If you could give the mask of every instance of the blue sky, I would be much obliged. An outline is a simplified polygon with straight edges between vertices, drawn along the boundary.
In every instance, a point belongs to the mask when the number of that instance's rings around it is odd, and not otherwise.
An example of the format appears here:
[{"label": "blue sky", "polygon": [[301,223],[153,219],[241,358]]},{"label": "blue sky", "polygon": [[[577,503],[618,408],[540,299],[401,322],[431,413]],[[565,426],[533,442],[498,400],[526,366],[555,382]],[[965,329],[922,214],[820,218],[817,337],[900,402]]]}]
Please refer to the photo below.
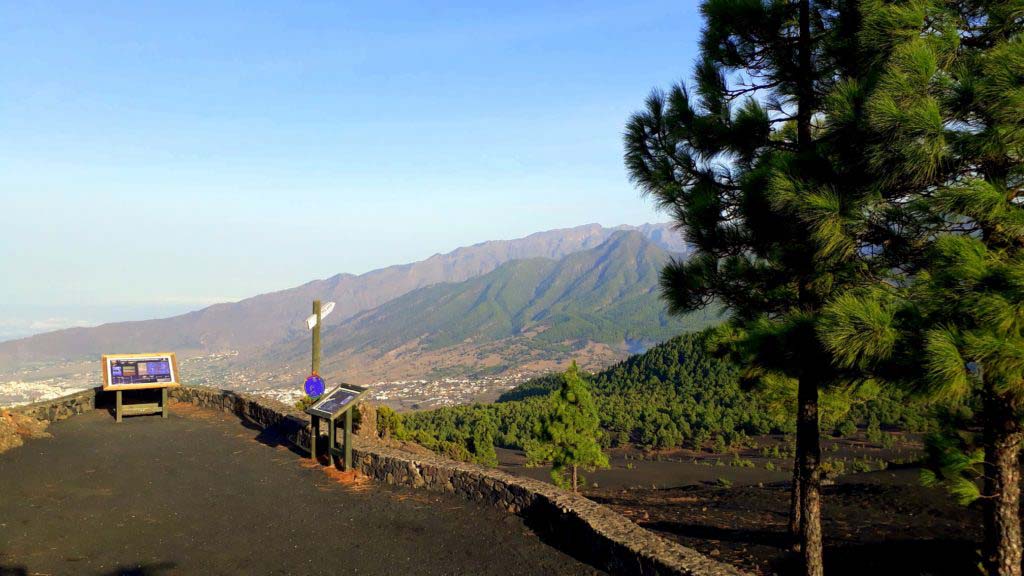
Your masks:
[{"label": "blue sky", "polygon": [[5,277],[0,286],[0,339],[62,326],[165,315],[299,284],[312,279],[417,260],[464,245],[592,222],[610,225],[665,220],[628,182],[621,162],[623,125],[650,90],[683,79],[694,61],[700,24],[695,0],[618,2],[277,2],[59,3],[0,1],[0,249]]}]

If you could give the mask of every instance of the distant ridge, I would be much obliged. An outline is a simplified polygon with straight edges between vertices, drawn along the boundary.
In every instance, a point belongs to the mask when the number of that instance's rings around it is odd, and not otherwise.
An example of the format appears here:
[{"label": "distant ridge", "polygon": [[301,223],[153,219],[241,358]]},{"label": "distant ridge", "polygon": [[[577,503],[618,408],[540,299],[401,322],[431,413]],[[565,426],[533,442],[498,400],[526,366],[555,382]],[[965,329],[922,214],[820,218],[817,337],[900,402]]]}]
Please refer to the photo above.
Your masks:
[{"label": "distant ridge", "polygon": [[520,239],[484,242],[431,257],[419,262],[382,268],[361,275],[341,274],[285,290],[259,295],[234,303],[216,304],[190,313],[163,319],[112,323],[90,328],[71,328],[0,343],[0,369],[8,369],[28,363],[89,357],[113,350],[149,350],[166,349],[197,352],[216,352],[228,350],[257,350],[304,335],[301,323],[313,298],[337,301],[337,308],[324,325],[333,326],[415,290],[441,283],[459,282],[489,273],[506,262],[534,258],[558,259],[599,246],[612,235],[622,230],[633,230],[665,250],[682,253],[686,251],[681,237],[666,224],[650,224],[609,228],[590,224],[578,227],[539,232]]},{"label": "distant ridge", "polygon": [[[363,381],[437,375],[457,370],[462,373],[500,373],[511,369],[563,363],[573,358],[592,366],[620,359],[636,348],[645,348],[685,331],[699,329],[719,320],[715,309],[680,318],[669,316],[659,293],[659,274],[671,254],[646,238],[638,229],[615,231],[600,245],[558,259],[538,258],[512,260],[483,275],[455,283],[440,283],[415,290],[330,328],[323,336],[325,343],[323,361],[326,370]],[[302,341],[268,355],[266,366],[301,365],[308,353],[308,343]]]}]

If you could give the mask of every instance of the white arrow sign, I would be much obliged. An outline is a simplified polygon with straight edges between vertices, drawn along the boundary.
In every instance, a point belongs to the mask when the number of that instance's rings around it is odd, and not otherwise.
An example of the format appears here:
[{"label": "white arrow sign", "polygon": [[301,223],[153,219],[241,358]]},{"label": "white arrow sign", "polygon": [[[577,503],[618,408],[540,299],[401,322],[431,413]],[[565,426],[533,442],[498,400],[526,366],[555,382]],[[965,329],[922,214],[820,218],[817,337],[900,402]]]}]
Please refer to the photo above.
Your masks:
[{"label": "white arrow sign", "polygon": [[[325,318],[330,312],[332,312],[335,306],[335,302],[328,302],[322,305],[320,315],[321,319]],[[317,318],[316,314],[311,314],[306,320],[307,327],[310,331],[316,326],[317,322]]]}]

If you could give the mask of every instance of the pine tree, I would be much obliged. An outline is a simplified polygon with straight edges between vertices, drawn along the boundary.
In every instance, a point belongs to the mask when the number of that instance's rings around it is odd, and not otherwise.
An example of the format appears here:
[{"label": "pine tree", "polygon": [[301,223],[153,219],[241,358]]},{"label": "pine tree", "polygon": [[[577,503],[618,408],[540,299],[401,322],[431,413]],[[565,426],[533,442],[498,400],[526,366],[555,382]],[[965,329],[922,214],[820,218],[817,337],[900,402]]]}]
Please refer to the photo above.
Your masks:
[{"label": "pine tree", "polygon": [[534,429],[535,439],[526,446],[528,461],[531,465],[549,463],[553,465],[551,475],[556,484],[577,491],[582,478],[579,473],[579,467],[589,470],[609,467],[608,457],[603,453],[599,440],[601,434],[600,421],[596,406],[585,381],[581,377],[574,361],[563,376],[561,386],[546,397],[547,409]]},{"label": "pine tree", "polygon": [[[947,404],[946,432],[929,439],[935,468],[924,480],[948,485],[962,502],[984,497],[985,521],[984,568],[991,575],[1021,575],[1020,478],[1019,458],[1024,435],[1024,120],[1024,6],[1019,0],[917,0],[897,2],[873,1],[865,12],[862,44],[885,68],[866,106],[873,139],[867,150],[875,173],[883,175],[877,190],[887,205],[878,215],[892,233],[890,239],[872,246],[888,254],[898,275],[866,290],[837,297],[830,305],[821,333],[843,366],[913,386],[916,391]],[[980,422],[981,435],[969,434],[968,426]],[[980,493],[974,480],[983,481]]]},{"label": "pine tree", "polygon": [[835,296],[870,279],[870,265],[856,241],[873,227],[864,217],[866,205],[876,201],[863,155],[864,100],[871,87],[872,65],[860,52],[858,34],[861,22],[860,2],[795,0],[707,0],[701,4],[705,22],[693,94],[680,84],[666,94],[656,91],[648,99],[646,109],[630,118],[625,137],[627,167],[634,182],[671,214],[695,251],[688,261],[672,261],[662,273],[662,288],[672,313],[683,313],[718,302],[732,314],[732,347],[744,357],[751,379],[797,382],[797,448],[794,468],[791,531],[799,532],[805,575],[823,574],[820,511],[820,458],[819,388],[847,383],[846,371],[838,369],[816,330],[824,305]]},{"label": "pine tree", "polygon": [[471,439],[471,450],[473,454],[473,460],[478,463],[487,466],[497,466],[498,462],[497,455],[494,445],[494,439],[498,433],[498,425],[493,416],[489,413],[483,413],[473,420],[471,427],[472,432]]}]

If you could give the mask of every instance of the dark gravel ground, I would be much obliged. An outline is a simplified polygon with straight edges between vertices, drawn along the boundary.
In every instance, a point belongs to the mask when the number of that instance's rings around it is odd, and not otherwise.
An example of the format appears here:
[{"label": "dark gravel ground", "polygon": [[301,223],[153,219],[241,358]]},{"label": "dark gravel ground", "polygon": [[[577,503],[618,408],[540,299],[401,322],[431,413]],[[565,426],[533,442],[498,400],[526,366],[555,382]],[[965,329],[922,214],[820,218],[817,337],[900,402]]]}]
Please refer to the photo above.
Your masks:
[{"label": "dark gravel ground", "polygon": [[[944,490],[923,488],[918,481],[919,469],[908,467],[842,476],[835,485],[823,487],[823,528],[825,539],[825,573],[831,576],[968,576],[976,573],[982,520],[977,506],[961,507]],[[588,496],[631,518],[641,526],[724,561],[761,575],[787,575],[799,573],[798,555],[792,552],[787,530],[789,498],[788,484],[725,488],[706,484],[665,490],[589,490]]]},{"label": "dark gravel ground", "polygon": [[270,434],[245,427],[233,416],[176,404],[167,420],[154,416],[132,417],[117,425],[108,411],[96,410],[50,426],[53,438],[28,441],[25,446],[0,455],[0,574],[125,574],[148,575],[201,574],[591,574],[598,571],[543,543],[518,518],[453,497],[378,485],[312,465]]}]

